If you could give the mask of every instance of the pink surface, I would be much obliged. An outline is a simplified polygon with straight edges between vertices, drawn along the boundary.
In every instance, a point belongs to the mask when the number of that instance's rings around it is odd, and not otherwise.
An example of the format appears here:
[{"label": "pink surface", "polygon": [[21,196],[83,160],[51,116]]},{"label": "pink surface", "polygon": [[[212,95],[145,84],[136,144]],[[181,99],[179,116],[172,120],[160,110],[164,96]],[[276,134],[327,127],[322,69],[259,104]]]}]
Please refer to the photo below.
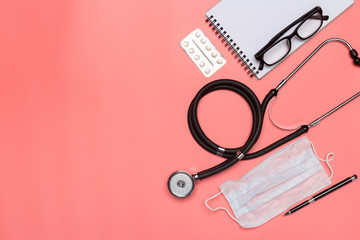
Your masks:
[{"label": "pink surface", "polygon": [[[219,78],[237,79],[252,88],[260,99],[283,78],[322,41],[331,37],[342,37],[360,50],[360,34],[355,23],[360,13],[358,2],[262,80],[250,79],[215,37],[204,21],[205,12],[218,1],[114,1],[36,1],[0,1],[0,114],[0,240],[29,239],[280,239],[355,239],[359,237],[360,195],[359,180],[289,217],[277,217],[259,228],[247,230],[241,228],[223,212],[212,213],[204,205],[204,200],[217,192],[220,184],[230,179],[238,179],[266,157],[240,163],[225,172],[200,182],[191,197],[179,200],[169,194],[166,183],[168,176],[175,170],[182,169],[194,173],[223,160],[203,150],[193,139],[188,129],[186,118],[188,106],[195,94],[204,84]],[[352,65],[346,48],[338,44],[328,44],[282,90],[273,110],[274,119],[285,126],[309,122],[342,101],[360,91],[359,70]],[[359,123],[360,98],[339,111],[307,134],[322,158],[330,151],[335,152],[333,184],[360,171],[360,162],[358,156],[360,130]],[[199,111],[200,122],[206,132],[214,141],[226,146],[240,146],[250,128],[250,115],[246,105],[238,95],[221,91],[210,95],[202,101]],[[210,78],[205,78],[179,46],[179,42],[197,27],[201,27],[229,62]],[[266,115],[262,135],[254,149],[260,148],[287,134],[273,126]],[[210,203],[214,206],[227,204],[222,197]]]}]

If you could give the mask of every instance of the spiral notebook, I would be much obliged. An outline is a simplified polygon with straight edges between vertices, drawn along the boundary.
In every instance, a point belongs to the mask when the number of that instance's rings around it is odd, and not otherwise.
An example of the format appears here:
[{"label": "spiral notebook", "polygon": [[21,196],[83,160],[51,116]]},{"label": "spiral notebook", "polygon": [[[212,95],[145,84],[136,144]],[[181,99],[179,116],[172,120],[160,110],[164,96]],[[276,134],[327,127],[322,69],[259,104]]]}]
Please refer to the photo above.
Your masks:
[{"label": "spiral notebook", "polygon": [[[214,31],[222,40],[238,61],[245,69],[250,76],[256,76],[259,80],[279,64],[269,66],[265,65],[263,70],[258,70],[259,63],[254,56],[261,48],[267,44],[270,39],[292,22],[316,6],[320,6],[323,10],[323,14],[329,16],[328,20],[323,22],[322,29],[353,4],[353,0],[222,0],[206,13],[207,20]],[[308,40],[303,41],[295,37],[292,40],[291,51],[288,56]],[[328,36],[331,37],[339,37],[337,36]]]}]

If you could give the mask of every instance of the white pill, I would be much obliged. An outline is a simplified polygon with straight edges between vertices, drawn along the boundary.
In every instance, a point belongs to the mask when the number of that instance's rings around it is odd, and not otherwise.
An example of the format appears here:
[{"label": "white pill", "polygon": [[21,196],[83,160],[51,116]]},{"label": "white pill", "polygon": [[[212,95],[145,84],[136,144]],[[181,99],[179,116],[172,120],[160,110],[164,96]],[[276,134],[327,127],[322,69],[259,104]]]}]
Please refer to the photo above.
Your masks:
[{"label": "white pill", "polygon": [[210,51],[212,48],[210,45],[207,45],[206,48],[206,50]]},{"label": "white pill", "polygon": [[190,54],[194,53],[194,49],[192,48],[190,48],[189,51],[189,53],[192,53]]},{"label": "white pill", "polygon": [[215,56],[216,58],[218,54],[215,52],[213,52],[212,51],[211,56],[215,58]]},{"label": "white pill", "polygon": [[185,41],[184,43],[183,41],[183,46],[188,47],[189,46],[189,42]]},{"label": "white pill", "polygon": [[211,70],[207,68],[206,70],[205,68],[205,73],[208,74],[212,71]]},{"label": "white pill", "polygon": [[199,66],[202,67],[206,66],[204,65],[206,64],[202,61],[203,62],[200,62]]},{"label": "white pill", "polygon": [[203,44],[207,43],[206,42],[206,39],[204,38],[203,38],[199,41]]},{"label": "white pill", "polygon": [[195,60],[199,60],[200,58],[200,56],[199,55],[195,55],[194,58]]},{"label": "white pill", "polygon": [[201,35],[201,33],[200,32],[196,32],[195,35],[196,37],[200,37]]},{"label": "white pill", "polygon": [[223,62],[223,61],[220,57],[217,61],[218,64],[222,64]]}]

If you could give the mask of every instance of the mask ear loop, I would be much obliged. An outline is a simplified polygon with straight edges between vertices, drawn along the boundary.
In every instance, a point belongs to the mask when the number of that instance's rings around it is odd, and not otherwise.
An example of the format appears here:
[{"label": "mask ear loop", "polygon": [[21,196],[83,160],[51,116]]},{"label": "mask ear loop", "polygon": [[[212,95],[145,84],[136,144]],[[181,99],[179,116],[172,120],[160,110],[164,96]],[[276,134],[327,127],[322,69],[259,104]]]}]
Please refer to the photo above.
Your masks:
[{"label": "mask ear loop", "polygon": [[319,161],[326,162],[327,165],[331,173],[329,178],[330,180],[333,176],[333,171],[332,167],[331,167],[329,162],[333,160],[335,156],[336,155],[332,152],[331,152],[326,155],[326,159],[325,160],[318,157],[317,152],[316,154],[315,148],[312,142],[310,142],[310,144],[315,155]]},{"label": "mask ear loop", "polygon": [[208,201],[209,201],[215,198],[221,194],[222,192],[221,190],[220,192],[209,198],[205,201],[205,204],[207,208],[214,212],[218,210],[222,210],[226,211],[229,216],[235,221],[239,224],[240,224],[238,220],[228,211],[229,210],[223,207],[219,207],[215,208],[215,209],[211,207],[208,205]]},{"label": "mask ear loop", "polygon": [[298,129],[303,125],[298,124],[297,126],[293,127],[287,127],[281,126],[274,121],[271,114],[271,110],[274,102],[276,101],[277,97],[276,95],[275,97],[271,102],[269,106],[268,112],[269,116],[270,119],[273,124],[277,127],[282,130],[291,131],[293,131]]}]

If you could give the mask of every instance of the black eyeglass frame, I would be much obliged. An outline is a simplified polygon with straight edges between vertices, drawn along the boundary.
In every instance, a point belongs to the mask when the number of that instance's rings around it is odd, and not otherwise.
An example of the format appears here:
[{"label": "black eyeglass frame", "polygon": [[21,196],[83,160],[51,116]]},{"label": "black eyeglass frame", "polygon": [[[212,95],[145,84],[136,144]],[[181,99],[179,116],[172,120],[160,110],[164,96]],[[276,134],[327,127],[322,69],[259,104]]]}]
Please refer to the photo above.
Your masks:
[{"label": "black eyeglass frame", "polygon": [[[328,20],[329,16],[323,14],[321,7],[317,6],[316,6],[308,12],[293,22],[276,35],[260,50],[254,55],[255,59],[261,62],[258,70],[262,70],[264,64],[271,66],[276,64],[283,60],[289,53],[291,50],[291,39],[295,36],[296,36],[302,40],[304,40],[308,39],[317,33],[322,26],[324,21]],[[266,63],[263,58],[266,52],[272,48],[273,46],[286,39],[289,45],[289,49],[287,53],[281,58],[277,61],[271,64]],[[298,30],[304,23],[305,22],[312,17],[315,13],[319,13],[322,17],[321,19],[321,23],[317,30],[312,34],[309,36],[305,38],[303,38],[298,34]],[[299,24],[293,32],[287,36],[280,38],[285,33],[294,26],[297,24]]]}]

